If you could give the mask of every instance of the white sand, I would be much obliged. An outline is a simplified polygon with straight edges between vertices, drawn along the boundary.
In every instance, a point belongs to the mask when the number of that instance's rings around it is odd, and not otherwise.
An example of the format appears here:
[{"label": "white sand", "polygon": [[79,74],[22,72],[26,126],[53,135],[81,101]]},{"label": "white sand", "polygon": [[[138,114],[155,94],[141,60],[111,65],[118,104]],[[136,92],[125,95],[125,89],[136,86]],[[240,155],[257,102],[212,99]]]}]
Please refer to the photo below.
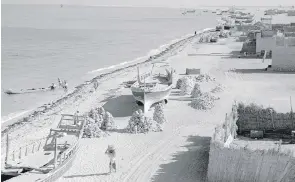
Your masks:
[{"label": "white sand", "polygon": [[[83,113],[95,106],[103,105],[106,110],[113,114],[116,124],[119,128],[117,132],[111,132],[109,137],[94,139],[82,139],[79,153],[72,167],[59,181],[92,181],[96,182],[103,181],[170,181],[205,181],[207,172],[210,138],[216,125],[222,123],[225,117],[225,113],[230,111],[233,100],[254,100],[265,105],[272,105],[280,111],[290,110],[288,97],[293,94],[293,106],[295,106],[295,74],[275,74],[245,70],[227,73],[229,69],[263,68],[264,66],[259,59],[246,59],[230,58],[226,56],[206,56],[202,55],[188,56],[188,54],[202,54],[219,53],[228,54],[234,51],[239,51],[242,44],[229,39],[225,40],[224,44],[196,44],[196,40],[176,55],[172,56],[168,60],[180,76],[185,73],[185,68],[201,68],[201,72],[208,72],[217,78],[216,82],[201,84],[201,88],[206,86],[211,87],[220,83],[226,86],[226,90],[218,95],[221,99],[217,101],[215,107],[209,111],[199,111],[189,107],[190,100],[189,96],[185,97],[178,96],[178,90],[173,90],[169,101],[165,108],[165,113],[167,121],[163,132],[143,134],[132,134],[121,132],[127,125],[128,120],[134,110],[138,109],[129,89],[121,85],[122,82],[132,80],[136,75],[136,69],[134,68],[114,74],[101,83],[97,92],[92,94],[86,89],[81,94],[83,98],[78,101],[67,104],[61,113],[73,113],[76,109]],[[43,137],[60,119],[59,115],[48,115],[47,118],[52,117],[52,121],[44,120],[23,126],[21,129],[13,131],[11,135],[14,139],[12,148],[21,143]],[[114,144],[117,149],[117,173],[108,175],[108,158],[104,153],[108,144]],[[150,68],[148,65],[141,70]],[[152,114],[152,110],[147,114]],[[4,147],[2,143],[2,152]]]}]

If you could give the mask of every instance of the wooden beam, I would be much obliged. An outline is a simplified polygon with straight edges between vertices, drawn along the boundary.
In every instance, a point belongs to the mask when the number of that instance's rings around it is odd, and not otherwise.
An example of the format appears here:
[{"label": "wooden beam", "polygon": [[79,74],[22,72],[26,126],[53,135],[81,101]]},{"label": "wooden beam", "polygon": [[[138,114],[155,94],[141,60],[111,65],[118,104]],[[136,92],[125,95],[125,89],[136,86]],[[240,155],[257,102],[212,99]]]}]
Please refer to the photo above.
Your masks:
[{"label": "wooden beam", "polygon": [[8,166],[7,165],[6,169],[22,169],[23,168],[35,170],[43,173],[48,173],[49,172],[48,168],[47,170],[40,169],[35,167],[27,166],[10,166],[12,165]]},{"label": "wooden beam", "polygon": [[10,148],[9,144],[10,140],[9,142],[9,135],[7,131],[7,137],[6,146],[6,150],[5,163],[5,167],[7,165],[9,154],[9,146]]}]

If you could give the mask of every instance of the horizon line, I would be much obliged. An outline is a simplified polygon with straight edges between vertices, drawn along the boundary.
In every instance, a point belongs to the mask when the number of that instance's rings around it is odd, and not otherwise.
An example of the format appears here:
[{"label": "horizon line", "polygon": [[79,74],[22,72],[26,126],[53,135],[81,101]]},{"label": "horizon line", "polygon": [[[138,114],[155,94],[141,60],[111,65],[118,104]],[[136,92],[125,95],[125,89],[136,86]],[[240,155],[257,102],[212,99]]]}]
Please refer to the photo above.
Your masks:
[{"label": "horizon line", "polygon": [[140,8],[171,8],[175,9],[186,8],[190,8],[190,9],[202,7],[291,7],[295,5],[264,5],[266,6],[258,5],[206,5],[188,6],[181,6],[177,7],[173,6],[144,6],[120,5],[100,5],[82,4],[77,4],[59,3],[1,3],[1,5],[60,5],[79,6],[88,6],[93,7],[91,6],[100,7],[121,7]]}]

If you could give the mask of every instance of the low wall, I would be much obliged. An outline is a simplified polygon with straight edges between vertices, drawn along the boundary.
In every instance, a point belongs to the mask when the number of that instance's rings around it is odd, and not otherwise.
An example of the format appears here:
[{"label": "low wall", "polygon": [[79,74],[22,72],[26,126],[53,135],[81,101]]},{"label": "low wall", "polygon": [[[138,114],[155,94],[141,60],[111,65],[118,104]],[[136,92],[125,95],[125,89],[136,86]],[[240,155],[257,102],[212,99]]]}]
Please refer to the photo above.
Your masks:
[{"label": "low wall", "polygon": [[295,46],[285,47],[280,46],[276,46],[272,52],[272,66],[274,70],[279,70],[286,71],[290,70],[291,71],[295,71],[295,58],[294,60],[295,54]]},{"label": "low wall", "polygon": [[287,181],[285,182],[295,181],[295,158],[292,153],[282,153],[279,148],[267,150],[251,150],[247,148],[232,145],[231,142],[236,135],[235,129],[237,129],[236,123],[238,119],[238,106],[234,104],[232,111],[226,118],[222,126],[216,127],[215,132],[212,138],[210,146],[209,161],[208,172],[207,177],[209,182],[233,182],[256,181],[266,181],[270,182],[281,181]]}]

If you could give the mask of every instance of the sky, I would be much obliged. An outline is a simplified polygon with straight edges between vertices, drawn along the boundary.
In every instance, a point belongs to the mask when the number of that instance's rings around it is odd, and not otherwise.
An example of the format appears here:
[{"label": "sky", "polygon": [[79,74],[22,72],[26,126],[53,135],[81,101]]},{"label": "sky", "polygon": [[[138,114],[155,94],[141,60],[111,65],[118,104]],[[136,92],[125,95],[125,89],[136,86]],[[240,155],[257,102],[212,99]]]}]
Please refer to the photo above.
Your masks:
[{"label": "sky", "polygon": [[240,6],[279,6],[277,5],[288,6],[295,5],[295,0],[2,0],[0,4],[69,4],[73,5],[104,6],[132,6],[139,7],[137,6],[144,7],[171,7],[175,8],[180,7],[192,8],[200,6],[233,6],[231,5]]}]

